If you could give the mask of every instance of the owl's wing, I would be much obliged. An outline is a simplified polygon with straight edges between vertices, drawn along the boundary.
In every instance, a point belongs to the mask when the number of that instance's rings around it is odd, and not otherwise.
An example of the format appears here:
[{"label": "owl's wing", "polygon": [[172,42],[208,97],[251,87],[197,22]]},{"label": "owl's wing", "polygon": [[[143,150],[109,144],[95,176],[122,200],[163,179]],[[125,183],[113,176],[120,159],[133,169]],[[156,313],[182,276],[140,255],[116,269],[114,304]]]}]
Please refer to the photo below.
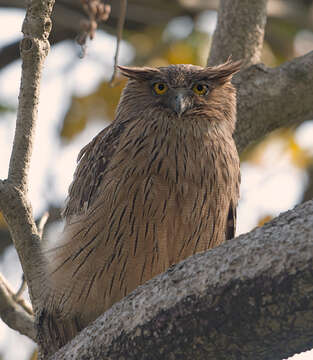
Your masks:
[{"label": "owl's wing", "polygon": [[234,200],[231,200],[228,213],[226,225],[225,236],[225,240],[229,240],[234,238],[236,229],[236,217],[237,215],[236,206],[233,201]]},{"label": "owl's wing", "polygon": [[74,179],[70,186],[67,200],[65,208],[63,211],[63,216],[67,218],[73,215],[82,213],[86,211],[97,197],[97,193],[104,173],[118,145],[121,133],[122,133],[126,124],[114,122],[103,130],[97,135],[93,139],[90,143],[83,147],[78,156],[78,164],[74,174]]}]

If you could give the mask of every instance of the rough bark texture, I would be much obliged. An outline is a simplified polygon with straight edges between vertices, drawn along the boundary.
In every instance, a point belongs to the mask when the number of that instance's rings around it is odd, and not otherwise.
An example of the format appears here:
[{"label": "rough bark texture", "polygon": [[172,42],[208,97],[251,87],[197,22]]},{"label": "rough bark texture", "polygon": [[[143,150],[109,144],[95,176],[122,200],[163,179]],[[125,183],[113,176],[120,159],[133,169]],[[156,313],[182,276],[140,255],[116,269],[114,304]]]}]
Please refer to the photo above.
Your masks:
[{"label": "rough bark texture", "polygon": [[27,10],[22,29],[24,36],[20,46],[22,61],[22,73],[16,127],[9,169],[8,179],[0,182],[0,208],[9,226],[14,244],[18,253],[28,285],[33,306],[35,310],[40,299],[40,285],[36,277],[38,264],[41,259],[40,240],[32,213],[32,209],[27,199],[28,181],[28,175],[38,108],[40,79],[43,63],[49,49],[48,37],[52,26],[50,18],[54,0],[28,0],[27,5]]},{"label": "rough bark texture", "polygon": [[265,135],[278,128],[300,123],[313,118],[313,50],[311,52],[301,57],[299,57],[276,68],[269,68],[261,64],[256,65],[243,70],[234,78],[234,82],[238,90],[238,100],[237,104],[238,117],[235,135],[236,144],[239,152],[245,149],[250,143],[262,139]]},{"label": "rough bark texture", "polygon": [[0,307],[1,319],[9,326],[22,334],[27,336],[36,342],[36,330],[34,324],[34,319],[32,313],[32,309],[26,305],[22,299],[16,299],[16,298],[13,292],[2,276],[0,274]]},{"label": "rough bark texture", "polygon": [[35,302],[39,300],[40,287],[43,285],[38,282],[37,276],[38,270],[38,262],[41,258],[40,241],[36,225],[33,218],[31,206],[23,192],[8,181],[0,181],[0,208],[8,224],[13,242],[19,256],[28,285],[30,295],[34,307]]},{"label": "rough bark texture", "polygon": [[249,359],[258,360],[285,358],[295,353],[310,349],[313,345],[312,333],[313,329],[313,241],[313,200],[283,214],[264,226],[207,252],[189,258],[135,290],[132,294],[115,305],[55,355],[51,359],[134,359]]},{"label": "rough bark texture", "polygon": [[208,62],[208,65],[216,65],[225,61],[231,55],[233,60],[244,60],[244,65],[247,66],[259,62],[263,45],[264,31],[266,20],[266,8],[267,0],[221,0],[218,13],[218,23],[213,37],[213,41]]},{"label": "rough bark texture", "polygon": [[22,73],[16,127],[12,153],[10,161],[8,180],[23,191],[27,192],[27,180],[34,136],[34,130],[36,123],[38,109],[41,72],[44,60],[48,53],[49,49],[49,43],[47,39],[51,29],[52,24],[49,16],[52,9],[53,1],[30,1],[28,6],[22,29],[24,36],[20,44],[20,48],[22,59]]}]

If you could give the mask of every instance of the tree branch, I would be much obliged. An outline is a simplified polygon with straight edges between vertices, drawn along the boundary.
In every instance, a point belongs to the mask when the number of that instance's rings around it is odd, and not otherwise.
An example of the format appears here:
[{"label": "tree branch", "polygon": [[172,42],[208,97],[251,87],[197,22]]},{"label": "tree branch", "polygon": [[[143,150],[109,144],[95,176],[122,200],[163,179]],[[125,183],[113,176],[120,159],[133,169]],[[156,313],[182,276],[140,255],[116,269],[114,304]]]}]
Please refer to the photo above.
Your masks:
[{"label": "tree branch", "polygon": [[42,259],[39,236],[32,213],[32,209],[27,199],[29,165],[32,151],[35,125],[37,116],[39,97],[40,81],[43,63],[49,49],[48,37],[51,29],[51,22],[50,17],[54,0],[27,0],[27,10],[22,29],[24,36],[20,45],[22,61],[22,73],[16,127],[9,169],[8,179],[0,182],[0,208],[9,226],[13,241],[18,253],[29,289],[31,300],[35,310],[40,297],[42,284],[38,282],[38,267]]},{"label": "tree branch", "polygon": [[313,200],[283,214],[264,226],[214,249],[191,257],[171,268],[165,273],[152,279],[115,305],[50,359],[59,360],[72,358],[79,359],[174,359],[244,359],[263,360],[271,358],[284,358],[313,347],[313,290],[312,286],[313,280]]},{"label": "tree branch", "polygon": [[0,273],[0,315],[2,320],[11,328],[30,338],[36,342],[36,331],[34,323],[34,319],[31,308],[22,300],[17,300],[13,292]]},{"label": "tree branch", "polygon": [[114,58],[113,73],[110,80],[110,85],[113,86],[115,79],[117,71],[118,59],[120,47],[120,43],[122,39],[122,36],[125,22],[127,6],[127,0],[120,0],[120,14],[117,26],[116,47],[115,55]]},{"label": "tree branch", "polygon": [[238,90],[238,101],[237,105],[238,119],[235,135],[237,147],[240,152],[251,143],[262,138],[270,132],[280,127],[294,125],[313,118],[313,51],[303,56],[299,57],[276,68],[268,68],[261,64],[253,66],[243,70],[234,78],[234,82]]},{"label": "tree branch", "polygon": [[36,307],[35,304],[40,298],[41,288],[42,284],[38,283],[38,269],[42,256],[40,248],[40,238],[33,218],[31,205],[29,203],[24,193],[20,190],[12,185],[7,181],[0,181],[0,208],[6,221],[8,224],[13,241],[19,256],[28,286],[31,299],[33,306]]},{"label": "tree branch", "polygon": [[[13,144],[13,148],[10,161],[8,180],[23,191],[27,192],[27,179],[29,168],[34,136],[34,130],[37,116],[39,99],[40,82],[43,63],[49,51],[49,43],[47,39],[51,29],[52,24],[49,16],[52,9],[52,0],[43,2],[34,0],[29,2],[22,30],[25,35],[20,45],[20,49],[22,58],[22,73],[15,135]],[[44,13],[46,16],[39,16]],[[48,10],[49,14],[45,14]]]},{"label": "tree branch", "polygon": [[266,8],[267,0],[221,0],[218,13],[218,22],[214,35],[208,63],[209,66],[216,65],[226,61],[231,54],[233,60],[244,60],[244,65],[246,66],[260,62],[261,51],[263,46],[264,30],[266,22]]}]

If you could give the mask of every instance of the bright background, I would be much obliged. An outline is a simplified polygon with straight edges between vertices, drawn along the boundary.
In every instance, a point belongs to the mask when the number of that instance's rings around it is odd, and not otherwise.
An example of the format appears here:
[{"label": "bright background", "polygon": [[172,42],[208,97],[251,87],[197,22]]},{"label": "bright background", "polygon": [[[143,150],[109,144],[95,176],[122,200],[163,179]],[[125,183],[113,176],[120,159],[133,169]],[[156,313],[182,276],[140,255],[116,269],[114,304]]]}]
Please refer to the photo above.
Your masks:
[{"label": "bright background", "polygon": [[[87,56],[81,60],[78,56],[80,48],[71,41],[65,41],[52,47],[46,62],[43,75],[36,138],[30,173],[30,197],[33,207],[35,218],[40,218],[45,210],[62,207],[75,168],[77,155],[82,146],[88,142],[105,126],[110,123],[123,83],[112,89],[106,84],[112,72],[116,39],[100,30],[93,41],[88,43]],[[313,121],[307,121],[298,127],[274,133],[242,155],[242,172],[241,199],[238,211],[238,222],[237,235],[248,231],[302,201],[303,193],[310,182],[307,169],[312,165],[313,149]],[[204,65],[207,58],[209,39],[216,25],[216,13],[211,11],[202,11],[195,21],[188,17],[176,17],[157,33],[156,40],[152,40],[154,35],[135,33],[129,36],[121,44],[119,64],[130,64],[143,52],[154,47],[154,41],[167,44],[160,54],[151,57],[146,61],[150,65],[161,65],[169,63],[182,63],[191,62]],[[17,61],[0,71],[0,178],[6,178],[15,124],[21,62]],[[30,359],[35,347],[32,341],[10,329],[0,320],[0,359]],[[0,9],[0,47],[21,38],[20,30],[24,16],[24,11]],[[22,272],[14,249],[10,246],[0,253],[0,270],[16,290],[19,286]],[[313,49],[313,33],[307,30],[300,29],[292,41],[294,57]],[[279,61],[270,47],[265,43],[264,60],[268,65],[276,65]],[[62,228],[60,224],[56,226],[49,226],[47,230],[52,238]],[[313,352],[296,355],[293,359],[313,359]],[[0,217],[0,228],[6,226]]]}]

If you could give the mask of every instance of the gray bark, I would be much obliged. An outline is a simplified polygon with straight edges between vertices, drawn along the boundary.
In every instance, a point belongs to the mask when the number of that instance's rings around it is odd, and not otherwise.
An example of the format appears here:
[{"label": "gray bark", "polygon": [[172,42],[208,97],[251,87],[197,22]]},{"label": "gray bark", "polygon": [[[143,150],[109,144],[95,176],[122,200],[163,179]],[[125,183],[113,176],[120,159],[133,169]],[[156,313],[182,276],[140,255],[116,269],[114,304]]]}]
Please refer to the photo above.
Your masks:
[{"label": "gray bark", "polygon": [[213,41],[208,61],[208,65],[212,66],[224,62],[231,56],[233,60],[243,60],[244,67],[246,66],[260,62],[261,53],[263,45],[264,31],[266,20],[266,8],[267,0],[220,0],[218,15],[218,23],[213,37]]},{"label": "gray bark", "polygon": [[240,153],[243,150],[250,144],[261,139],[270,132],[278,128],[298,124],[302,122],[313,118],[313,50],[311,52],[301,57],[299,57],[276,68],[269,68],[261,64],[252,66],[243,70],[234,78],[234,82],[238,90],[238,101],[237,106],[238,118],[235,135],[236,144]]},{"label": "gray bark", "polygon": [[32,313],[32,309],[26,304],[23,299],[17,299],[14,293],[0,273],[0,309],[1,319],[12,328],[20,333],[29,337],[36,342],[36,330],[34,324],[34,318]]},{"label": "gray bark", "polygon": [[22,29],[24,36],[20,45],[20,49],[22,60],[22,70],[16,126],[9,168],[8,178],[0,181],[0,208],[9,226],[13,241],[18,253],[28,286],[33,307],[36,311],[40,301],[41,285],[37,277],[38,267],[42,260],[42,255],[40,247],[40,239],[32,213],[32,208],[27,198],[28,188],[28,176],[37,116],[39,99],[41,72],[45,58],[49,50],[48,38],[52,25],[50,17],[54,0],[28,0],[26,14]]},{"label": "gray bark", "polygon": [[284,358],[313,347],[313,209],[313,200],[283,214],[264,226],[230,241],[214,249],[191,257],[171,268],[165,273],[144,284],[105,313],[50,359],[54,360],[69,359],[152,359],[239,359],[263,360]]}]

